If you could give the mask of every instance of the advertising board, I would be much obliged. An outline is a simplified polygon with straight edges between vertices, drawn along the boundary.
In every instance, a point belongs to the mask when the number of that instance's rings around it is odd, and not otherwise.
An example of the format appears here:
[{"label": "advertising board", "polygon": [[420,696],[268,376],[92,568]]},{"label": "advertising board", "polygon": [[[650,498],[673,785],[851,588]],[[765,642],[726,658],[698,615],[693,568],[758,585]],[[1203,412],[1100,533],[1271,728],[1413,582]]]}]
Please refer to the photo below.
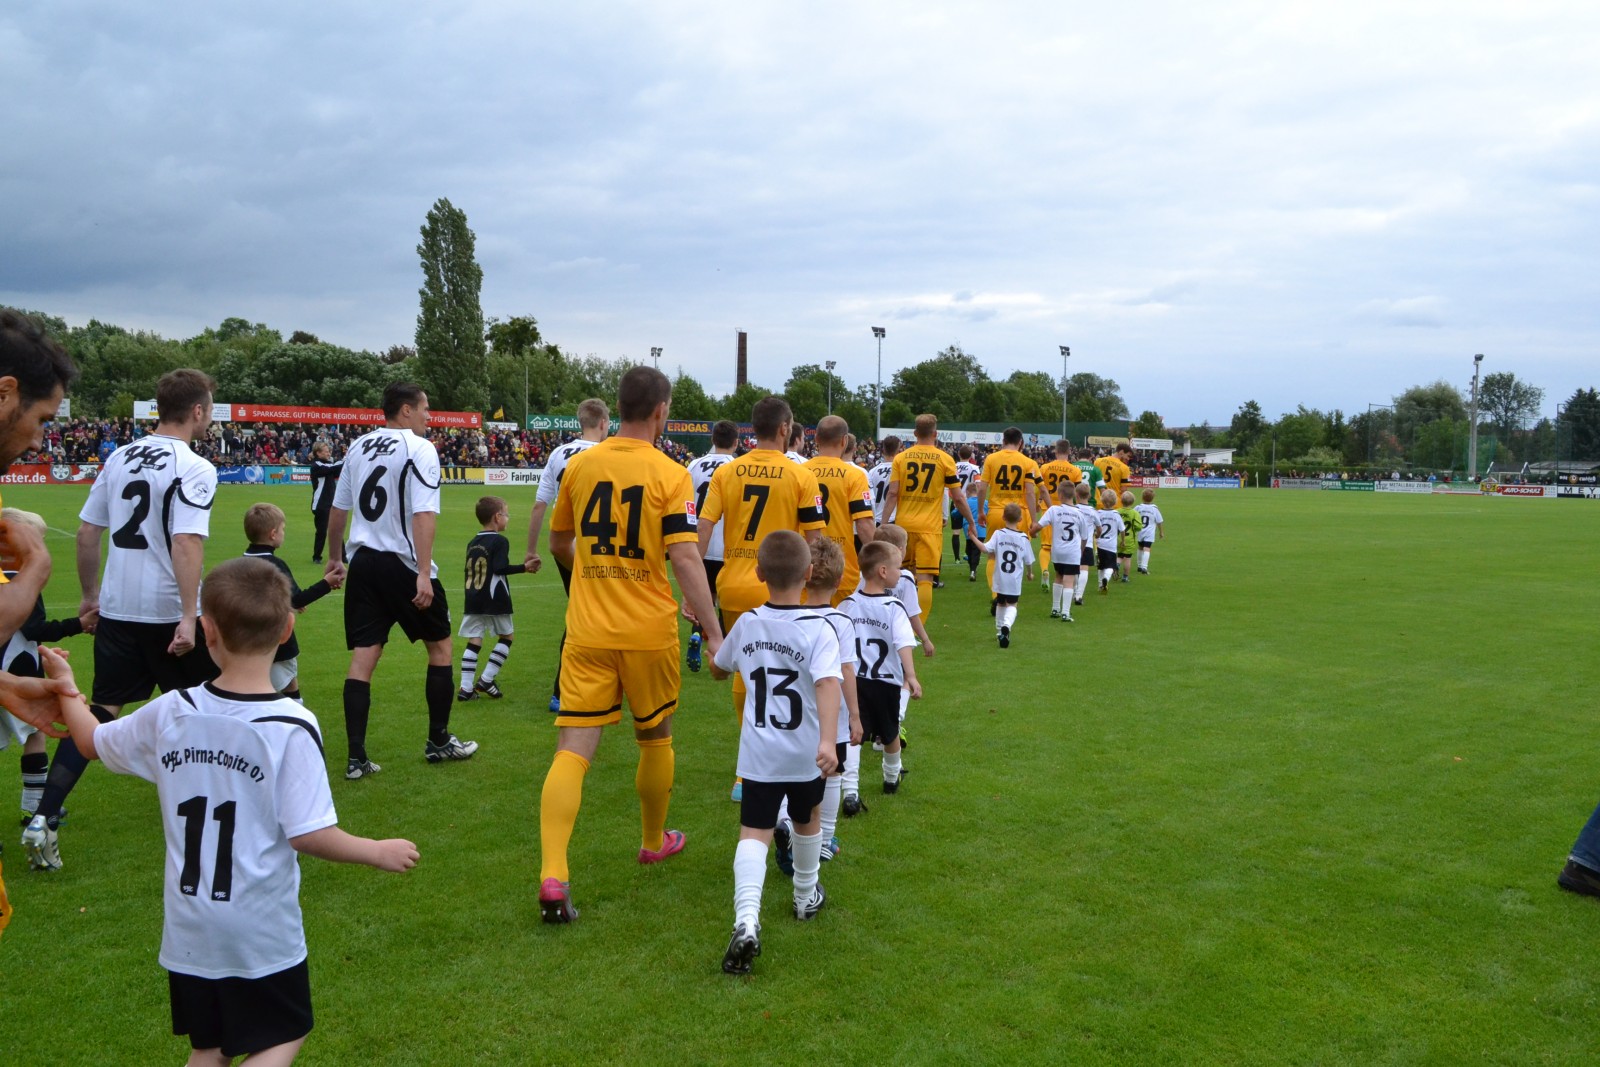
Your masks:
[{"label": "advertising board", "polygon": [[1238,489],[1242,487],[1241,480],[1236,477],[1231,478],[1217,477],[1195,477],[1191,479],[1191,488],[1202,489]]},{"label": "advertising board", "polygon": [[93,481],[99,472],[99,464],[14,464],[6,474],[0,475],[0,484],[85,484]]},{"label": "advertising board", "polygon": [[1528,497],[1542,497],[1554,494],[1548,491],[1554,487],[1531,485],[1514,485],[1500,484],[1496,490],[1497,494],[1503,496]]},{"label": "advertising board", "polygon": [[1273,488],[1288,489],[1315,490],[1322,488],[1322,479],[1312,478],[1280,478],[1273,481]]},{"label": "advertising board", "polygon": [[544,468],[488,468],[483,471],[483,483],[489,486],[537,486]]},{"label": "advertising board", "polygon": [[1321,482],[1321,488],[1325,490],[1370,492],[1374,491],[1374,482],[1370,481],[1340,480],[1329,479]]},{"label": "advertising board", "polygon": [[1398,481],[1390,480],[1374,482],[1374,490],[1380,492],[1427,494],[1431,494],[1433,490],[1432,483],[1424,481]]}]

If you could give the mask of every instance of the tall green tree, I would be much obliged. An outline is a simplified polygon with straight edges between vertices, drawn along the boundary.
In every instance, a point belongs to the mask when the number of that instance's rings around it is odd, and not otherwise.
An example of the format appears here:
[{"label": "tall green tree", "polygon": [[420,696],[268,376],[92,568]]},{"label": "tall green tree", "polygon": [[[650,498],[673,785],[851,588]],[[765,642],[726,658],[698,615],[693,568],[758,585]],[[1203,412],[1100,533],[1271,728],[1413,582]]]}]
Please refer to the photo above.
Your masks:
[{"label": "tall green tree", "polygon": [[429,392],[432,406],[447,410],[483,411],[488,402],[488,371],[485,326],[480,301],[482,271],[475,257],[475,235],[467,225],[466,214],[441,197],[428,212],[417,248],[424,276],[415,336],[420,376]]},{"label": "tall green tree", "polygon": [[887,413],[889,401],[897,401],[914,414],[928,412],[938,415],[941,421],[952,420],[965,409],[973,389],[980,381],[987,380],[987,375],[977,358],[952,345],[932,358],[897,371],[885,391],[885,409]]},{"label": "tall green tree", "polygon": [[1146,410],[1130,423],[1129,431],[1131,436],[1146,438],[1159,439],[1165,438],[1167,434],[1162,418],[1156,411]]},{"label": "tall green tree", "polygon": [[1485,376],[1481,382],[1479,394],[1480,417],[1491,425],[1502,439],[1508,440],[1526,424],[1536,417],[1545,393],[1540,387],[1519,380],[1513,372],[1497,372]]},{"label": "tall green tree", "polygon": [[1267,432],[1267,424],[1258,401],[1250,400],[1242,405],[1232,418],[1228,432],[1229,443],[1237,450],[1248,453]]},{"label": "tall green tree", "polygon": [[1015,371],[1002,384],[1007,400],[1008,411],[1004,419],[1015,422],[1053,422],[1059,420],[1061,413],[1061,394],[1059,380],[1041,371]]},{"label": "tall green tree", "polygon": [[1416,440],[1419,430],[1429,423],[1442,419],[1461,421],[1467,419],[1467,407],[1459,389],[1441,378],[1430,384],[1413,386],[1395,398],[1393,409],[1395,433],[1403,449],[1409,450]]},{"label": "tall green tree", "polygon": [[750,423],[754,404],[772,394],[771,390],[759,385],[747,382],[722,398],[720,405],[720,417],[739,423]]},{"label": "tall green tree", "polygon": [[374,353],[356,352],[327,343],[282,343],[256,356],[234,348],[224,353],[217,372],[218,401],[346,407],[379,407],[384,386],[397,377],[399,369],[385,364]]},{"label": "tall green tree", "polygon": [[673,380],[670,416],[675,419],[698,420],[714,420],[721,417],[719,405],[706,392],[702,384],[694,377],[685,373],[680,368]]},{"label": "tall green tree", "polygon": [[1565,402],[1557,427],[1556,449],[1561,460],[1600,460],[1600,392],[1593,388],[1585,389],[1580,388]]},{"label": "tall green tree", "polygon": [[1114,380],[1089,372],[1081,372],[1071,376],[1068,380],[1066,389],[1069,415],[1072,421],[1092,422],[1125,419],[1129,414],[1128,406],[1120,394],[1120,387]]}]

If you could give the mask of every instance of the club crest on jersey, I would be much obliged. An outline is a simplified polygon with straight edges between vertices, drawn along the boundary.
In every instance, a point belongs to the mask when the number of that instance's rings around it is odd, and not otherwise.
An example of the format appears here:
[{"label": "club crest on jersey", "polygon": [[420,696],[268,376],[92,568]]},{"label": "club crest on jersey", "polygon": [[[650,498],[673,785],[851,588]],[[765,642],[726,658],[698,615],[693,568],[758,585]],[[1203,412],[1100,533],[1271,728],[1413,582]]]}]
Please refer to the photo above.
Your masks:
[{"label": "club crest on jersey", "polygon": [[380,457],[389,455],[396,451],[399,443],[397,439],[386,435],[370,434],[359,441],[359,446],[364,456],[371,457]]},{"label": "club crest on jersey", "polygon": [[136,445],[128,448],[124,455],[124,460],[130,465],[132,473],[139,473],[149,469],[160,470],[165,468],[169,453],[167,449],[157,446]]}]

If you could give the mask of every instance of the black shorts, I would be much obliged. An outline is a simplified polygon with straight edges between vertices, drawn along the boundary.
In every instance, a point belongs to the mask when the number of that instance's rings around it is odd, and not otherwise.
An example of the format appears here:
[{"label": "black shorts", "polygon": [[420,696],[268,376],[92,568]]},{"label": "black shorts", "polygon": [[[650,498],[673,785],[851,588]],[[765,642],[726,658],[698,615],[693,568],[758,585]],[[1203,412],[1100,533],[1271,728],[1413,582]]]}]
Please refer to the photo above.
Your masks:
[{"label": "black shorts", "polygon": [[102,617],[96,631],[93,648],[94,674],[91,695],[92,703],[105,706],[120,706],[148,700],[157,686],[164,692],[192,687],[214,679],[219,672],[206,647],[200,623],[196,621],[196,648],[181,657],[167,652],[178,624],[133,622]]},{"label": "black shorts", "polygon": [[1074,576],[1078,574],[1082,566],[1077,563],[1052,563],[1053,567],[1056,574],[1060,576]]},{"label": "black shorts", "polygon": [[859,709],[863,727],[863,742],[867,743],[875,740],[887,744],[899,737],[899,712],[901,687],[895,683],[857,677],[856,683]]},{"label": "black shorts", "polygon": [[233,978],[210,979],[169,971],[169,992],[174,1035],[188,1035],[193,1049],[219,1048],[224,1056],[236,1057],[255,1053],[305,1037],[314,1026],[307,960],[283,970],[257,979]]},{"label": "black shorts", "polygon": [[996,593],[993,598],[997,605],[1016,605],[1019,601],[1019,595],[1007,594],[1000,594]]},{"label": "black shorts", "polygon": [[1080,567],[1086,567],[1093,568],[1096,560],[1096,551],[1094,547],[1087,545],[1083,548],[1080,563]]},{"label": "black shorts", "polygon": [[345,588],[345,628],[348,649],[385,645],[393,625],[398,624],[410,642],[444,640],[453,636],[444,586],[438,579],[432,579],[433,599],[428,609],[420,612],[411,602],[416,593],[416,574],[396,554],[360,548],[350,560]]},{"label": "black shorts", "polygon": [[762,782],[744,778],[741,797],[741,825],[752,829],[769,830],[775,829],[782,799],[788,797],[790,821],[797,824],[809,822],[815,808],[821,803],[824,793],[823,779],[819,776],[811,780],[802,782]]},{"label": "black shorts", "polygon": [[1117,556],[1114,551],[1102,549],[1097,549],[1098,566],[1102,569],[1115,569]]},{"label": "black shorts", "polygon": [[1119,550],[1117,554],[1119,559],[1131,559],[1133,554],[1131,551],[1121,551]]}]

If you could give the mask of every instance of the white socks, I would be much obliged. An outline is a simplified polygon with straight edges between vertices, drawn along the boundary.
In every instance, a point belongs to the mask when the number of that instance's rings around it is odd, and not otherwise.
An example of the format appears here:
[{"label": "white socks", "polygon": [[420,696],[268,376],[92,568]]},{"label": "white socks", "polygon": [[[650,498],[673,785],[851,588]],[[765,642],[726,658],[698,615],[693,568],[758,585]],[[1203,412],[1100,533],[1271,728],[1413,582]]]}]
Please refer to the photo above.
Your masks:
[{"label": "white socks", "polygon": [[[899,780],[902,764],[901,753],[897,751],[892,753],[885,751],[882,765],[884,782],[891,784]],[[796,870],[798,877],[798,864]]]},{"label": "white socks", "polygon": [[[738,842],[734,862],[735,889],[734,894],[735,926],[747,926],[752,932],[759,928],[760,904],[766,871],[769,846],[759,840],[743,839]],[[797,843],[799,838],[791,838]]]},{"label": "white socks", "polygon": [[511,645],[504,639],[500,639],[495,645],[488,658],[488,662],[481,675],[481,681],[486,685],[492,683],[509,655]]},{"label": "white socks", "polygon": [[1058,613],[1061,611],[1064,589],[1063,585],[1052,583],[1051,588],[1051,601],[1052,611]]},{"label": "white socks", "polygon": [[824,796],[819,808],[820,832],[822,841],[830,841],[835,834],[842,797],[842,779],[836,775],[825,780]]},{"label": "white socks", "polygon": [[478,649],[468,645],[464,650],[462,656],[460,690],[464,692],[472,692],[475,684],[479,653]]},{"label": "white socks", "polygon": [[1140,569],[1148,569],[1148,565],[1150,556],[1150,549],[1146,548],[1140,548],[1138,555],[1138,565]]},{"label": "white socks", "polygon": [[793,866],[794,901],[797,907],[802,907],[809,902],[818,881],[823,834],[820,830],[817,834],[805,835],[791,832],[791,842]]},{"label": "white socks", "polygon": [[1089,577],[1088,570],[1081,566],[1076,578],[1073,593],[1073,600],[1081,600],[1085,591]]},{"label": "white socks", "polygon": [[859,794],[859,773],[861,754],[861,744],[849,744],[847,748],[845,765],[840,779],[842,794]]},{"label": "white socks", "polygon": [[902,687],[900,691],[898,718],[902,723],[905,719],[910,697],[910,692],[908,688]]},{"label": "white socks", "polygon": [[1099,572],[1102,583],[1108,583],[1115,574],[1115,568],[1101,568]]},{"label": "white socks", "polygon": [[997,626],[1003,628],[1008,628],[1014,625],[1017,615],[1018,609],[1016,605],[1004,604],[998,607],[996,612]]}]

